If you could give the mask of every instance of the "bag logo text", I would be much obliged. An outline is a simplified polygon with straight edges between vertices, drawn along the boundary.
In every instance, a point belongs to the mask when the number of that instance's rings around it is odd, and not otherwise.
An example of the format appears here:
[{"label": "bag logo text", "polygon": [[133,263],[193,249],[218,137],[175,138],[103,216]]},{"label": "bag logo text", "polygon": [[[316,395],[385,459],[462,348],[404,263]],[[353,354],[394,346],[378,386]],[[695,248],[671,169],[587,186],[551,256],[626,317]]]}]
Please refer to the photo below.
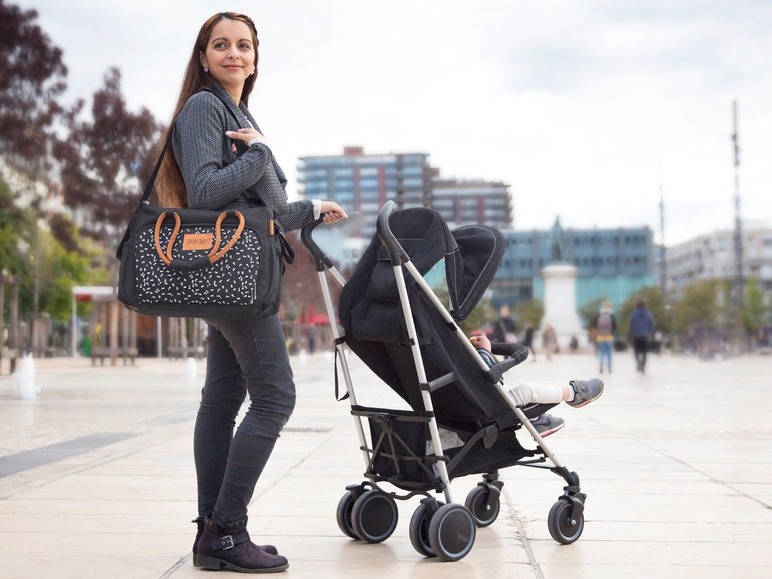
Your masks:
[{"label": "bag logo text", "polygon": [[182,249],[184,251],[207,250],[211,248],[213,243],[213,233],[202,233],[200,234],[185,234],[183,238],[183,244]]}]

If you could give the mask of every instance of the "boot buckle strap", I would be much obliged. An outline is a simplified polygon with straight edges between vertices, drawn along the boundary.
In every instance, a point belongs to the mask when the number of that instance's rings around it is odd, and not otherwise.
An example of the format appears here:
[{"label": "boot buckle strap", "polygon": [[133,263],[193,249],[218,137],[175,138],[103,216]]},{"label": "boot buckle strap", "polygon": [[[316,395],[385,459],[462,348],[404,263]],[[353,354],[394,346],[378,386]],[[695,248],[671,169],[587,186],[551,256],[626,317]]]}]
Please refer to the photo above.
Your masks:
[{"label": "boot buckle strap", "polygon": [[220,537],[220,546],[221,550],[229,550],[235,547],[236,543],[231,534],[226,536]]}]

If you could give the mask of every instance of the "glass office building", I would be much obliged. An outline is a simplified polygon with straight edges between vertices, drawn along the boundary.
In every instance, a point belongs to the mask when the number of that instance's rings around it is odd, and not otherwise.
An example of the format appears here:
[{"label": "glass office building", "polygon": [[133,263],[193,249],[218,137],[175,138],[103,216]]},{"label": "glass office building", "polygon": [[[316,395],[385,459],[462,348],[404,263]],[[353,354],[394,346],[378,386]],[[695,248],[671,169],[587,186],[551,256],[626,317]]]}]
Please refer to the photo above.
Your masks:
[{"label": "glass office building", "polygon": [[429,162],[429,155],[425,153],[406,153],[366,154],[361,146],[344,148],[343,155],[315,156],[301,157],[298,162],[298,192],[301,197],[335,200],[351,215],[359,216],[357,231],[350,231],[351,235],[370,239],[374,233],[377,216],[386,200],[394,200],[399,209],[420,206],[431,207],[432,181],[432,172]]},{"label": "glass office building", "polygon": [[[634,292],[646,286],[656,284],[654,261],[653,231],[648,227],[633,228],[599,229],[564,229],[566,261],[578,268],[576,304],[580,306],[597,299],[608,298],[617,307]],[[492,285],[492,300],[494,305],[514,304],[532,299],[544,300],[544,290],[541,270],[551,263],[552,243],[552,230],[513,231],[504,231],[507,246],[504,257]]]},{"label": "glass office building", "polygon": [[482,224],[491,226],[502,230],[511,228],[513,214],[512,197],[508,184],[498,181],[487,181],[482,179],[466,180],[436,177],[432,183],[432,208],[440,212],[445,220],[452,227],[467,224]]}]

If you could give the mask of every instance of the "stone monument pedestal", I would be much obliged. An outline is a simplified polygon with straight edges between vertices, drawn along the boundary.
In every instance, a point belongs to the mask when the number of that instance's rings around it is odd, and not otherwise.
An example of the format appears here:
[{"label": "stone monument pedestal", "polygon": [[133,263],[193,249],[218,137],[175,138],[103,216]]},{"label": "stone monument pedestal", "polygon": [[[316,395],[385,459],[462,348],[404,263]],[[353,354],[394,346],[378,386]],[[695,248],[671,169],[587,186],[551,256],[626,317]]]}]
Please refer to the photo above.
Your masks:
[{"label": "stone monument pedestal", "polygon": [[576,337],[579,345],[579,351],[586,351],[588,346],[586,330],[582,326],[576,307],[576,278],[578,274],[578,268],[566,263],[553,263],[541,270],[544,283],[545,311],[541,327],[542,333],[547,324],[552,325],[555,330],[558,345],[562,353],[570,352],[569,345],[572,337]]}]

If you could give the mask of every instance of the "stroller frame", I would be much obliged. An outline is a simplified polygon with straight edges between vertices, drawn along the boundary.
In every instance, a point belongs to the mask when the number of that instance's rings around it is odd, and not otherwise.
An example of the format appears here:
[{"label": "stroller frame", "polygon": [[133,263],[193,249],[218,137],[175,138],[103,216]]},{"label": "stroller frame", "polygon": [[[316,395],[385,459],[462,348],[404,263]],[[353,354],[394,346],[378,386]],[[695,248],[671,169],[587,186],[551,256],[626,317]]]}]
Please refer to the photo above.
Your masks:
[{"label": "stroller frame", "polygon": [[[484,479],[468,495],[464,506],[453,502],[450,484],[452,474],[474,444],[481,443],[487,448],[494,445],[498,434],[495,427],[486,428],[472,435],[452,458],[444,452],[440,430],[434,411],[432,393],[455,380],[453,373],[428,381],[409,297],[405,274],[418,286],[493,387],[537,445],[534,450],[525,450],[513,436],[521,456],[502,466],[524,466],[547,469],[563,478],[567,486],[548,514],[548,526],[551,536],[562,545],[577,541],[583,531],[585,494],[581,492],[579,477],[562,463],[528,419],[541,414],[547,407],[535,404],[521,409],[503,387],[501,380],[503,373],[527,358],[527,351],[521,351],[489,367],[460,329],[452,316],[417,269],[389,226],[389,219],[397,208],[393,201],[386,201],[377,219],[377,234],[387,252],[396,283],[424,408],[420,411],[368,408],[358,404],[345,348],[346,338],[340,331],[329,286],[328,273],[343,287],[347,281],[313,239],[313,230],[322,222],[321,218],[301,230],[301,241],[311,255],[318,276],[335,343],[335,357],[340,358],[343,377],[365,466],[366,481],[348,486],[337,507],[337,522],[342,532],[349,537],[371,543],[384,541],[395,531],[398,515],[395,500],[407,500],[417,495],[424,497],[410,521],[410,539],[415,549],[422,555],[455,562],[467,555],[474,544],[476,528],[491,525],[498,515],[503,481],[499,480],[498,468],[482,474]],[[434,454],[416,452],[416,446],[406,439],[417,423],[427,427]],[[387,492],[378,485],[386,481],[407,493]],[[372,446],[368,445],[364,422],[365,418],[370,424]],[[445,504],[432,497],[431,491],[444,493]],[[553,466],[541,465],[549,459]],[[412,477],[406,475],[405,470],[412,470]]]}]

